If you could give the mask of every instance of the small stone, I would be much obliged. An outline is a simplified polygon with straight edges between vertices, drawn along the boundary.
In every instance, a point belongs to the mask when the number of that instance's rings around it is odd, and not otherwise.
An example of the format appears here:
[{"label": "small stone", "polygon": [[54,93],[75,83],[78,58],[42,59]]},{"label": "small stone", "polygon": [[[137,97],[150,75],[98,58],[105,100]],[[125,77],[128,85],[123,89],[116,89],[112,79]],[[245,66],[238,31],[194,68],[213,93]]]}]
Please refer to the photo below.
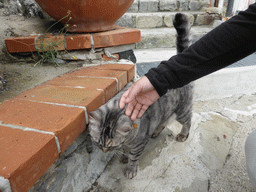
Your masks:
[{"label": "small stone", "polygon": [[195,22],[196,22],[196,25],[208,25],[213,21],[214,21],[215,18],[211,15],[207,13],[203,14],[198,14],[198,15]]},{"label": "small stone", "polygon": [[132,12],[135,13],[139,11],[139,1],[138,0],[134,0],[133,4],[131,6],[127,12],[131,12],[130,13]]},{"label": "small stone", "polygon": [[179,6],[179,11],[188,11],[189,9],[189,1],[187,0],[180,0],[179,3],[180,3]]},{"label": "small stone", "polygon": [[178,8],[177,1],[175,0],[160,0],[159,5],[160,10],[163,11],[176,11]]},{"label": "small stone", "polygon": [[158,0],[140,0],[139,8],[139,12],[157,12],[158,10],[158,2],[159,4]]},{"label": "small stone", "polygon": [[151,14],[153,15],[137,16],[136,19],[136,27],[139,28],[150,28],[161,27],[163,24],[163,18],[161,16],[155,15]]},{"label": "small stone", "polygon": [[0,4],[0,8],[4,8],[4,5],[1,1]]},{"label": "small stone", "polygon": [[169,14],[165,16],[164,19],[164,24],[168,27],[173,27],[173,23],[174,15],[170,14]]},{"label": "small stone", "polygon": [[116,23],[116,25],[124,27],[135,28],[135,18],[131,15],[125,15],[121,17]]},{"label": "small stone", "polygon": [[189,7],[190,11],[197,11],[202,10],[209,7],[210,5],[209,1],[192,1],[194,2],[190,2]]},{"label": "small stone", "polygon": [[217,7],[210,7],[206,9],[206,12],[209,13],[221,14],[222,11],[220,11],[222,10]]}]

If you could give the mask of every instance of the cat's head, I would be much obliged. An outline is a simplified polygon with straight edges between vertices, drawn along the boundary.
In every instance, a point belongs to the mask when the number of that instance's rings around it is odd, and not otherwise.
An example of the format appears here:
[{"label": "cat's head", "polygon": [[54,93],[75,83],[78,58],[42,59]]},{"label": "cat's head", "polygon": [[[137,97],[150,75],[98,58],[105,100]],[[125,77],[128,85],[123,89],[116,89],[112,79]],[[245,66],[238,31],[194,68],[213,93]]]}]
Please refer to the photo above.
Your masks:
[{"label": "cat's head", "polygon": [[133,128],[133,122],[124,113],[124,108],[122,111],[118,106],[116,107],[109,107],[109,105],[103,105],[98,109],[90,113],[89,133],[91,137],[93,143],[97,145],[103,152],[106,152],[114,150],[119,148],[123,146],[121,145],[126,141],[127,137],[132,130]]}]

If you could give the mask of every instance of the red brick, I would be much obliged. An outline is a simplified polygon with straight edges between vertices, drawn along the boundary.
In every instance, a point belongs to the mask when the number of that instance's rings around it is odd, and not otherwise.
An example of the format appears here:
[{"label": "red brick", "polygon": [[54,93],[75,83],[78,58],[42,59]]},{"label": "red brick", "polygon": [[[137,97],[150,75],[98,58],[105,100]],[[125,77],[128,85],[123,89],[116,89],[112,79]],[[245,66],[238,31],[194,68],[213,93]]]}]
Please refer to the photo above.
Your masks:
[{"label": "red brick", "polygon": [[94,69],[101,70],[109,70],[126,71],[127,73],[127,82],[130,82],[135,76],[135,65],[133,64],[107,64],[103,65],[95,66]]},{"label": "red brick", "polygon": [[12,53],[19,52],[34,52],[36,51],[35,46],[35,38],[37,37],[36,35],[32,35],[32,36],[25,37],[21,37],[9,38],[5,39],[5,42],[8,52]]},{"label": "red brick", "polygon": [[17,125],[19,126],[32,128],[49,132],[53,132],[58,137],[60,144],[61,152],[64,152],[67,148],[85,129],[86,124],[85,119],[85,113],[83,109],[77,108],[73,108],[42,103],[23,100],[13,99],[3,102],[0,106],[0,119],[3,123]]},{"label": "red brick", "polygon": [[103,90],[105,95],[105,101],[107,101],[114,96],[117,92],[117,83],[115,79],[104,79],[100,78],[78,77],[74,75],[71,75],[71,73],[67,73],[69,74],[59,77],[57,77],[50,81],[46,82],[47,85],[62,86],[67,86],[75,88],[76,87],[82,87],[91,90]]},{"label": "red brick", "polygon": [[41,35],[36,38],[35,39],[36,45],[36,49],[40,52],[52,51],[56,51],[65,50],[65,42],[64,35],[62,34],[58,35],[44,34],[46,35]]},{"label": "red brick", "polygon": [[66,44],[66,50],[74,50],[83,49],[87,49],[91,48],[91,43],[90,34],[73,34],[71,35],[69,34],[65,36]]},{"label": "red brick", "polygon": [[73,72],[74,73],[69,73],[68,75],[76,76],[93,77],[100,77],[105,79],[108,78],[115,78],[118,80],[118,84],[119,92],[127,83],[127,73],[126,71],[108,70],[98,70],[93,67],[86,67],[81,69],[80,69]]},{"label": "red brick", "polygon": [[88,112],[96,110],[98,108],[105,103],[105,99],[104,92],[99,90],[92,90],[81,88],[64,87],[50,86],[43,84],[25,92],[17,96],[16,98],[19,99],[34,101],[38,101],[54,103],[63,104],[73,105],[86,107]]},{"label": "red brick", "polygon": [[94,33],[92,34],[94,42],[94,47],[97,48],[108,47],[121,45],[130,44],[136,43],[141,41],[141,35],[140,30],[136,29],[126,28],[118,27],[114,30],[113,30],[105,32]]},{"label": "red brick", "polygon": [[58,157],[58,153],[54,135],[52,135],[14,129],[2,126],[0,126],[0,139],[1,143],[0,148],[0,175],[4,177],[9,180],[11,185],[12,191],[21,192],[28,191],[36,182],[48,169],[55,161]]},{"label": "red brick", "polygon": [[115,58],[108,57],[107,55],[103,55],[102,58],[103,61],[107,61],[118,60],[119,59],[119,55],[117,54],[113,54],[113,55]]}]

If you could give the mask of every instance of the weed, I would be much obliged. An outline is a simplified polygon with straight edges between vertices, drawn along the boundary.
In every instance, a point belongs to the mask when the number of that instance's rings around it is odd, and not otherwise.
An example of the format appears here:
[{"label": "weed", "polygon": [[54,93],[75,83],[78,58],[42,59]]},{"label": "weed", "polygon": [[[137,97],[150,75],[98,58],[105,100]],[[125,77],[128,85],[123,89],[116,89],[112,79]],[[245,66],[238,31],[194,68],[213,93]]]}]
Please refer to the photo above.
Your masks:
[{"label": "weed", "polygon": [[[55,61],[56,56],[60,54],[58,51],[61,47],[65,49],[65,45],[64,36],[66,34],[65,29],[69,26],[68,22],[72,19],[70,16],[70,11],[68,11],[66,16],[65,16],[58,21],[57,21],[48,28],[44,35],[38,37],[36,41],[36,48],[37,52],[41,59],[33,66],[40,65],[48,61],[52,61],[54,63],[58,66],[60,65]],[[63,28],[59,30],[58,35],[57,35],[53,37],[51,36],[47,36],[47,34],[51,28],[57,24],[64,19],[65,19],[68,18],[67,22],[65,23]]]}]

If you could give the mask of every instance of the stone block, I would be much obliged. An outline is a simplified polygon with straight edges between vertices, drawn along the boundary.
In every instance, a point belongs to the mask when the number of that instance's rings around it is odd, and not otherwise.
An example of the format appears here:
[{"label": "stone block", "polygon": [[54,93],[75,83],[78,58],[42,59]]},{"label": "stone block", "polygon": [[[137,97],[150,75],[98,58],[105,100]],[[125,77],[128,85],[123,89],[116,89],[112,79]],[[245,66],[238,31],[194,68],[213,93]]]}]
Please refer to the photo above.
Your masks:
[{"label": "stone block", "polygon": [[191,26],[193,26],[195,21],[195,19],[194,15],[190,14],[185,14],[188,16]]},{"label": "stone block", "polygon": [[216,114],[212,114],[208,113],[209,114],[205,114],[207,119],[205,122],[201,122],[195,133],[195,135],[201,135],[196,137],[200,138],[198,143],[192,143],[190,147],[199,149],[199,147],[194,145],[202,145],[204,153],[199,154],[199,159],[211,170],[221,169],[225,163],[227,155],[229,154],[230,146],[231,148],[232,139],[238,128],[237,124],[227,119],[220,115]]},{"label": "stone block", "polygon": [[116,22],[116,25],[123,27],[135,28],[136,24],[135,23],[135,17],[131,15],[126,15],[128,14],[124,15]]},{"label": "stone block", "polygon": [[179,3],[179,11],[188,11],[189,9],[189,0],[180,0]]},{"label": "stone block", "polygon": [[206,9],[206,12],[212,14],[221,14],[222,12],[222,10],[220,8],[216,7],[210,7]]},{"label": "stone block", "polygon": [[200,1],[196,1],[190,2],[189,7],[190,11],[197,11],[202,10],[208,8],[209,8],[210,4],[209,1],[206,1],[202,0]]},{"label": "stone block", "polygon": [[163,24],[163,18],[162,16],[150,14],[150,15],[137,16],[136,19],[136,27],[139,28],[150,28],[161,27]]},{"label": "stone block", "polygon": [[208,25],[214,21],[215,17],[207,13],[203,13],[205,14],[198,14],[196,19],[195,22],[196,25]]},{"label": "stone block", "polygon": [[142,41],[139,43],[138,43],[136,48],[140,49],[149,48],[169,48],[174,47],[176,46],[175,41],[176,41],[175,34],[176,33],[170,34],[172,33],[168,33],[166,34],[149,34],[145,35],[142,37]]},{"label": "stone block", "polygon": [[164,18],[164,24],[168,27],[173,27],[173,23],[174,15],[172,14],[167,14]]},{"label": "stone block", "polygon": [[139,7],[139,12],[157,12],[158,10],[159,3],[158,0],[140,0]]},{"label": "stone block", "polygon": [[159,3],[159,7],[160,11],[174,11],[178,10],[178,5],[176,0],[160,0]]},{"label": "stone block", "polygon": [[127,12],[131,13],[135,13],[139,11],[139,0],[134,0],[133,4],[131,6]]},{"label": "stone block", "polygon": [[197,11],[201,9],[202,7],[201,2],[190,2],[189,7],[190,11]]}]

